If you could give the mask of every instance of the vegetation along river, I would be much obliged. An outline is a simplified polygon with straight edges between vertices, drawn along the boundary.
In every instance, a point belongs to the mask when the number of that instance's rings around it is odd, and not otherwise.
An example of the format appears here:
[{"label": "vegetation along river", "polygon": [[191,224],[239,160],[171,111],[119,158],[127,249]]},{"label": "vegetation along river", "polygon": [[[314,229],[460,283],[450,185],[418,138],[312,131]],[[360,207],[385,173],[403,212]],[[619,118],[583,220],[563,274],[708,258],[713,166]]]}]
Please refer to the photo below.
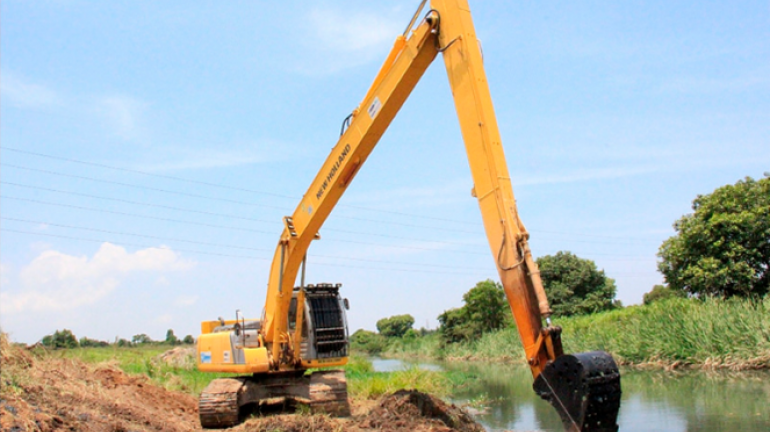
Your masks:
[{"label": "vegetation along river", "polygon": [[[621,432],[635,432],[657,431],[666,432],[715,432],[719,431],[770,432],[770,371],[753,371],[735,372],[639,370],[625,368],[621,370],[623,393],[619,422]],[[457,404],[469,404],[477,419],[490,431],[504,430],[562,432],[561,422],[552,407],[537,397],[531,389],[532,379],[529,370],[520,365],[451,362],[447,363],[418,363],[418,367],[429,370],[439,370],[464,376],[463,383],[456,388],[451,400]],[[374,358],[372,362],[376,371],[393,371],[413,366],[399,360]]]}]

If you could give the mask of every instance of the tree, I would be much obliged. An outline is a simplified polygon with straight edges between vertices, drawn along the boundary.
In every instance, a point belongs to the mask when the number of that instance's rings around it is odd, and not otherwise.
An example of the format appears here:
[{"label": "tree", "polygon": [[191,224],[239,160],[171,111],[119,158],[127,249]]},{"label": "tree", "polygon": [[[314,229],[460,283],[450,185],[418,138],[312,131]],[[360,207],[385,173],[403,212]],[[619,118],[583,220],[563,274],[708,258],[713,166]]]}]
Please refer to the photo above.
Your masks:
[{"label": "tree", "polygon": [[381,335],[374,332],[360,329],[351,335],[351,350],[365,352],[371,355],[375,355],[381,353],[387,346],[387,340]]},{"label": "tree", "polygon": [[61,330],[56,330],[53,335],[48,335],[42,338],[41,344],[47,347],[55,349],[70,348],[74,348],[78,347],[78,341],[74,334],[69,329],[65,329]]},{"label": "tree", "polygon": [[644,294],[643,299],[643,304],[648,305],[654,302],[671,298],[679,298],[686,297],[686,293],[684,291],[672,289],[663,285],[654,285],[651,291]]},{"label": "tree", "polygon": [[658,255],[661,260],[657,265],[670,288],[698,296],[743,297],[767,295],[770,287],[770,202],[770,175],[765,172],[765,178],[756,181],[749,176],[735,184],[720,187],[710,194],[697,196],[692,205],[693,213],[684,216],[675,222],[674,227],[677,234],[666,240],[659,249]]},{"label": "tree", "polygon": [[446,310],[438,316],[439,326],[439,333],[444,344],[454,343],[471,340],[476,333],[476,330],[469,320],[467,310],[463,307]]},{"label": "tree", "polygon": [[455,343],[480,337],[482,334],[502,328],[512,323],[508,305],[502,285],[491,280],[487,280],[478,283],[463,295],[464,305],[460,308],[450,309],[439,315],[438,319],[440,324],[439,332],[444,343]]},{"label": "tree", "polygon": [[172,329],[168,329],[166,334],[165,343],[168,344],[172,345],[176,345],[181,344],[179,340],[175,335]]},{"label": "tree", "polygon": [[187,335],[183,338],[182,342],[185,344],[186,344],[190,345],[195,343],[195,340],[192,335]]},{"label": "tree", "polygon": [[504,327],[506,319],[510,314],[508,305],[502,285],[489,279],[478,283],[470,290],[463,295],[464,305],[467,314],[467,318],[476,325],[476,333],[480,334],[499,329]]},{"label": "tree", "polygon": [[132,343],[135,344],[140,344],[151,343],[153,342],[151,338],[148,335],[144,334],[137,334],[139,335],[134,335],[132,338]]},{"label": "tree", "polygon": [[415,321],[411,315],[405,314],[407,315],[398,315],[387,318],[380,319],[376,324],[378,330],[380,334],[386,337],[401,337],[410,329],[411,329]]},{"label": "tree", "polygon": [[588,314],[615,308],[613,301],[616,293],[616,288],[614,280],[606,276],[603,270],[598,270],[595,263],[590,260],[580,258],[569,252],[560,251],[555,255],[549,255],[541,257],[536,260],[541,273],[541,277],[552,309],[555,316],[567,316],[579,314]]},{"label": "tree", "polygon": [[79,346],[82,347],[104,347],[110,345],[107,342],[89,338],[87,337],[82,337],[79,341]]}]

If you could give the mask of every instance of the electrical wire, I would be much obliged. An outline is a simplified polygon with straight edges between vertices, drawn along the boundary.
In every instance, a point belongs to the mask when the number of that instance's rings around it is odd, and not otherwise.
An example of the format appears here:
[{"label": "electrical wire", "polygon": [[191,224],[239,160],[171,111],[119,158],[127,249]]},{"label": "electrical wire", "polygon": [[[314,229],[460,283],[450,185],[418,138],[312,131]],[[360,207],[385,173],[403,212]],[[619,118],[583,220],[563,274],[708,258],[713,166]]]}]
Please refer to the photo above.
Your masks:
[{"label": "electrical wire", "polygon": [[[40,200],[9,196],[2,193],[1,198],[32,203],[90,211],[133,217],[162,221],[178,223],[237,231],[276,235],[279,231],[270,231],[258,230],[246,228],[212,224],[176,219],[157,217],[124,212],[87,207],[68,204],[56,203]],[[393,245],[379,243],[340,239],[329,239],[326,241],[356,244],[371,246],[380,246],[389,248],[415,250],[433,251],[437,248],[432,248],[415,246]],[[444,252],[473,255],[486,255],[485,253],[463,250],[441,249]]]},{"label": "electrical wire", "polygon": [[[184,182],[264,195],[295,200],[299,199],[298,197],[233,186],[201,181],[131,169],[104,164],[63,157],[4,146],[0,146],[0,150],[4,150],[12,152],[80,164],[150,176]],[[473,222],[407,213],[380,209],[376,209],[360,206],[340,204],[338,207],[348,208],[409,217],[468,225],[479,226]],[[534,230],[530,233],[542,233],[569,236],[615,239],[629,241],[646,241],[646,239],[592,234],[584,234],[573,232],[564,232],[545,230]],[[374,221],[378,223],[396,223],[384,221]],[[34,170],[30,168],[14,166],[18,168]],[[423,227],[421,228],[438,229],[435,227]],[[106,182],[119,184],[121,183],[100,180]],[[368,219],[358,219],[365,221],[373,221]],[[58,175],[65,175],[67,174],[54,173]],[[177,192],[165,191],[171,193],[179,193]],[[284,207],[271,207],[280,209]],[[127,183],[122,185],[129,186]]]},{"label": "electrical wire", "polygon": [[[287,211],[287,207],[274,206],[251,202],[196,194],[127,183],[108,180],[41,169],[5,163],[0,163],[0,166],[5,167],[71,178],[121,186],[170,194],[217,201],[243,205],[282,210]],[[462,230],[432,226],[420,225],[350,216],[335,214],[335,218],[377,223],[378,224],[385,224],[416,228],[444,231],[459,232],[473,234],[479,234],[479,231]]]},{"label": "electrical wire", "polygon": [[[174,251],[217,256],[232,258],[240,258],[264,261],[270,261],[270,259],[263,257],[239,255],[217,253],[204,251],[181,249],[172,249],[168,247],[121,242],[116,242],[104,240],[54,234],[29,231],[18,230],[6,228],[0,228],[0,231],[16,233],[68,239],[82,241],[101,243],[110,243],[119,246],[127,245],[130,246]],[[467,272],[435,271],[420,269],[386,268],[365,266],[367,267],[320,262],[317,262],[313,265],[369,270],[391,271],[415,273],[450,274],[454,274],[458,275],[465,274],[476,274],[479,272]]]},{"label": "electrical wire", "polygon": [[[271,252],[271,250],[265,249],[217,243],[204,242],[175,238],[164,237],[141,234],[99,229],[86,227],[25,219],[2,216],[0,219],[10,221],[51,226],[95,232],[138,237],[169,241],[176,241],[207,246],[257,251],[264,252]],[[471,270],[475,270],[475,268],[450,265],[432,264],[369,259],[345,256],[334,256],[313,254],[311,257],[316,258],[323,258],[349,260],[354,261],[390,264],[454,269],[461,268]]]},{"label": "electrical wire", "polygon": [[[150,203],[146,203],[118,198],[100,196],[37,186],[27,185],[13,182],[3,181],[0,184],[8,185],[30,189],[39,190],[69,195],[124,203],[149,207],[166,209],[190,213],[229,218],[234,219],[273,224],[276,221],[262,219],[252,218],[222,213],[211,212]],[[325,231],[351,234],[356,235],[373,236],[403,240],[464,246],[468,246],[467,243],[444,240],[437,240],[423,239],[378,233],[373,233],[344,230],[333,228],[325,228]]]}]

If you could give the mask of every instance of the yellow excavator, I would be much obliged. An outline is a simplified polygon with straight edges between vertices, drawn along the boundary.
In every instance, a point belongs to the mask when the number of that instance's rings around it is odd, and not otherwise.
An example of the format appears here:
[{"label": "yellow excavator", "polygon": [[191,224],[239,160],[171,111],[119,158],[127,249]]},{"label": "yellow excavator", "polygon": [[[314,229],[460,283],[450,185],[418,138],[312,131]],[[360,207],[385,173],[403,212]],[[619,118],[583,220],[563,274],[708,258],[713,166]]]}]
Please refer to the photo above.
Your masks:
[{"label": "yellow excavator", "polygon": [[[482,57],[467,0],[431,0],[429,8],[423,15],[426,0],[422,1],[403,34],[397,37],[393,47],[360,105],[344,120],[340,138],[291,216],[286,216],[270,271],[266,302],[261,319],[246,319],[237,312],[235,319],[202,322],[202,332],[197,341],[197,362],[200,371],[237,373],[243,376],[215,379],[202,391],[199,404],[201,425],[207,429],[237,425],[246,409],[280,399],[308,405],[311,409],[339,415],[350,414],[344,371],[325,368],[347,364],[349,349],[349,336],[345,312],[349,302],[340,295],[340,284],[305,284],[306,253],[313,240],[319,240],[321,227],[429,65],[441,52],[445,63],[473,179],[472,195],[478,199],[487,239],[533,375],[535,392],[556,408],[567,431],[616,431],[621,392],[619,370],[610,354],[600,351],[568,355],[563,353],[559,327],[551,324],[551,310],[528,243],[529,235],[519,217],[483,65]],[[314,368],[325,369],[311,373],[305,373]]]}]

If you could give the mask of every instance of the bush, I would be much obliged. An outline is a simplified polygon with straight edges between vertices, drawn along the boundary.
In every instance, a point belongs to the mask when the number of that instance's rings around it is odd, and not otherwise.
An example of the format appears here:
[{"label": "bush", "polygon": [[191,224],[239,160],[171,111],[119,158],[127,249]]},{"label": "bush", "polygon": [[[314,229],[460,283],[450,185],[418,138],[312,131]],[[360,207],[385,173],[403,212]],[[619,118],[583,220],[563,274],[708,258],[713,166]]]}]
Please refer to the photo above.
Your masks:
[{"label": "bush", "polygon": [[674,290],[667,287],[663,285],[655,285],[651,291],[644,294],[643,299],[643,304],[648,305],[653,302],[667,299],[672,298],[683,298],[687,296],[683,291],[679,290]]},{"label": "bush", "polygon": [[91,339],[86,337],[82,337],[79,341],[79,346],[83,348],[88,347],[103,347],[110,346],[108,342]]},{"label": "bush", "polygon": [[359,329],[350,337],[351,345],[351,350],[365,352],[371,355],[376,355],[387,349],[388,343],[385,337],[377,333],[361,329]]},{"label": "bush", "polygon": [[69,329],[60,330],[56,330],[54,334],[45,336],[41,341],[42,345],[52,349],[75,348],[79,346],[78,341],[74,334]]},{"label": "bush", "polygon": [[405,314],[407,315],[398,315],[387,318],[380,319],[376,325],[379,332],[382,336],[389,337],[402,337],[407,331],[411,329],[415,321],[411,315]]}]

